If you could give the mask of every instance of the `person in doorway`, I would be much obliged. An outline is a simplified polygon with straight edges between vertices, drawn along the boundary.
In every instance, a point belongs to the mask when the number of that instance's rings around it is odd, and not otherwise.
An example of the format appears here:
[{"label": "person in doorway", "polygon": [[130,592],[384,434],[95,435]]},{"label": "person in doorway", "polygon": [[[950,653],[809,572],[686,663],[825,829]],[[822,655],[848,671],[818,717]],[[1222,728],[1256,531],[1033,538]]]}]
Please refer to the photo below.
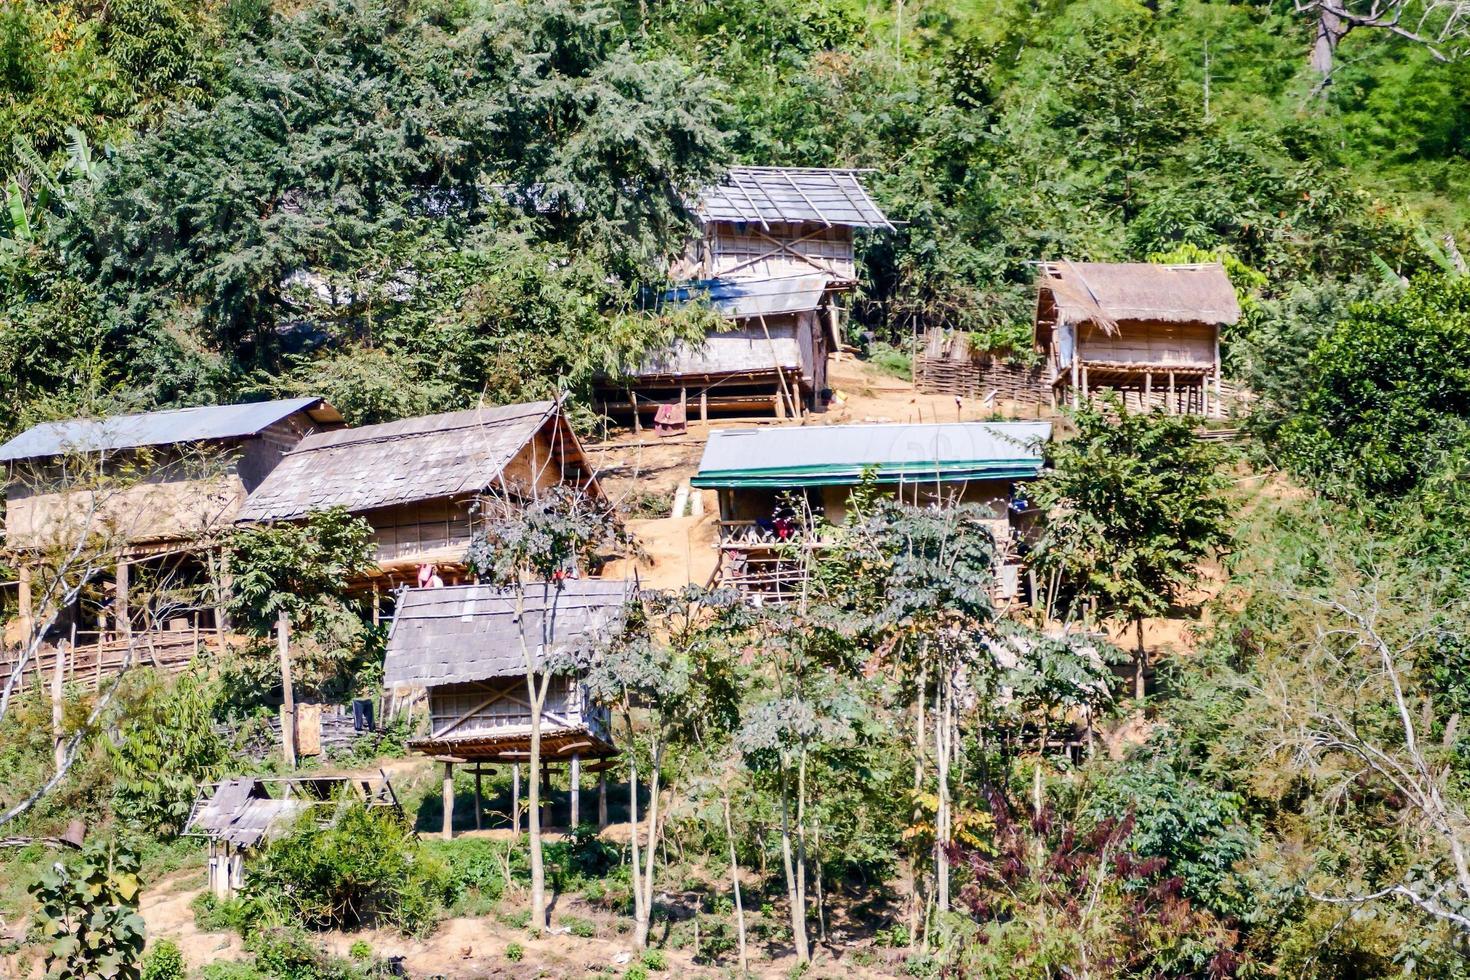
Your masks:
[{"label": "person in doorway", "polygon": [[430,563],[420,565],[418,573],[418,588],[441,588],[445,585],[437,570],[437,565]]}]

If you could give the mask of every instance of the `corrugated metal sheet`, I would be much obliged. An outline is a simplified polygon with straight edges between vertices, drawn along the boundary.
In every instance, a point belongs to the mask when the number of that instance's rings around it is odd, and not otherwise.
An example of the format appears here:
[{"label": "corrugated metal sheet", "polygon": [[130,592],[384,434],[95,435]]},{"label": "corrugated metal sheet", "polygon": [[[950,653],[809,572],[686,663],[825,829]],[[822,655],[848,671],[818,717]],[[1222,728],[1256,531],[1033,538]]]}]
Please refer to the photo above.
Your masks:
[{"label": "corrugated metal sheet", "polygon": [[778,368],[797,370],[802,368],[801,350],[797,335],[798,326],[790,322],[769,324],[764,328],[759,324],[748,324],[708,335],[699,348],[680,342],[665,352],[650,356],[635,375],[641,378],[668,376],[714,375],[774,371]]},{"label": "corrugated metal sheet", "polygon": [[949,480],[1020,478],[1038,475],[1042,466],[1044,445],[1051,435],[1050,422],[972,423],[844,425],[713,431],[710,435],[698,474],[692,481],[695,487],[803,486],[850,483],[860,478],[865,469],[875,468],[880,483],[940,478]]},{"label": "corrugated metal sheet", "polygon": [[429,686],[476,681],[521,674],[526,670],[522,638],[534,645],[537,664],[548,654],[542,647],[543,628],[549,628],[552,651],[561,651],[590,631],[613,625],[632,593],[632,583],[621,580],[584,579],[563,581],[560,589],[528,586],[523,617],[517,622],[515,593],[484,584],[407,590],[400,594],[388,640],[384,681],[387,686]]},{"label": "corrugated metal sheet", "polygon": [[825,225],[893,229],[893,225],[863,187],[857,170],[738,166],[731,168],[720,185],[706,189],[701,196],[700,213],[707,221],[730,221],[754,223],[766,228],[772,223],[812,222]]},{"label": "corrugated metal sheet", "polygon": [[338,505],[355,512],[417,501],[465,496],[487,488],[557,409],[555,401],[466,410],[318,434],[305,438],[276,467],[244,503],[238,521],[290,520]]},{"label": "corrugated metal sheet", "polygon": [[776,316],[820,309],[830,281],[826,274],[759,280],[737,280],[715,279],[685,284],[670,290],[664,296],[664,301],[679,304],[704,300],[725,316],[735,319]]},{"label": "corrugated metal sheet", "polygon": [[265,402],[168,410],[94,420],[80,419],[40,424],[22,433],[0,447],[0,462],[59,455],[71,452],[99,451],[238,438],[253,435],[297,411],[313,408],[323,401],[315,396]]}]

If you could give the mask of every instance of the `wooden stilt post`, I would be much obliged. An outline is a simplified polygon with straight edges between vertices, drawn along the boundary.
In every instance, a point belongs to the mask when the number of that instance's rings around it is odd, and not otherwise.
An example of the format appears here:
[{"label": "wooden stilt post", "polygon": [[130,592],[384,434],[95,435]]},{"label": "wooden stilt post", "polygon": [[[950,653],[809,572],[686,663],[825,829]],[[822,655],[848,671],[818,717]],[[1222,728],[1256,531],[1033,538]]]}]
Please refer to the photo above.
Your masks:
[{"label": "wooden stilt post", "polygon": [[521,784],[521,766],[518,762],[512,766],[512,824],[513,834],[519,835],[521,824],[520,806]]},{"label": "wooden stilt post", "polygon": [[635,393],[629,388],[628,393],[629,403],[632,409],[633,417],[633,428],[635,433],[641,434],[641,421]]},{"label": "wooden stilt post", "polygon": [[541,769],[541,824],[543,829],[551,827],[553,823],[552,789],[549,763],[543,761]]},{"label": "wooden stilt post", "polygon": [[687,410],[688,406],[687,387],[681,385],[680,390],[680,414],[686,426],[688,418]]},{"label": "wooden stilt post", "polygon": [[1145,375],[1144,398],[1143,410],[1146,412],[1152,410],[1152,382],[1153,378],[1152,371],[1148,370]]},{"label": "wooden stilt post", "polygon": [[55,653],[55,660],[51,685],[51,694],[54,766],[57,774],[61,773],[65,766],[66,758],[66,742],[63,721],[64,700],[63,696],[64,674],[69,644],[64,640],[59,643]]},{"label": "wooden stilt post", "polygon": [[453,777],[453,763],[446,761],[444,765],[444,772],[442,793],[443,811],[442,838],[447,841],[452,839],[453,835],[454,782]]},{"label": "wooden stilt post", "polygon": [[115,628],[119,638],[125,638],[131,635],[131,625],[129,607],[129,563],[125,561],[119,561],[115,570],[115,599],[114,603],[115,617]]},{"label": "wooden stilt post", "polygon": [[290,630],[288,613],[283,611],[278,614],[276,628],[278,653],[282,680],[283,700],[281,711],[283,753],[286,764],[293,769],[296,765],[296,733],[294,697],[289,654],[289,636]]},{"label": "wooden stilt post", "polygon": [[29,646],[35,626],[32,591],[32,570],[30,564],[21,564],[18,569],[18,611],[23,645]]},{"label": "wooden stilt post", "polygon": [[1080,359],[1074,345],[1071,367],[1072,408],[1076,409],[1080,407],[1080,398],[1081,376]]},{"label": "wooden stilt post", "polygon": [[1175,372],[1171,370],[1168,375],[1168,394],[1169,412],[1172,414],[1179,414],[1179,407],[1176,396]]},{"label": "wooden stilt post", "polygon": [[580,784],[581,772],[580,755],[575,754],[571,757],[570,768],[569,805],[570,809],[569,820],[569,828],[574,829],[580,824]]},{"label": "wooden stilt post", "polygon": [[475,830],[482,830],[482,814],[483,806],[482,783],[482,769],[478,763],[474,771],[474,784]]},{"label": "wooden stilt post", "polygon": [[372,622],[375,627],[379,625],[381,620],[381,595],[380,586],[377,580],[375,579],[372,586]]},{"label": "wooden stilt post", "polygon": [[700,393],[700,420],[702,425],[707,428],[708,426],[708,393],[707,389],[702,389]]},{"label": "wooden stilt post", "polygon": [[1088,366],[1084,363],[1081,368],[1082,386],[1082,397],[1084,402],[1090,403],[1091,399],[1091,395]]},{"label": "wooden stilt post", "polygon": [[605,829],[608,824],[607,779],[605,770],[598,772],[598,824],[599,830]]}]

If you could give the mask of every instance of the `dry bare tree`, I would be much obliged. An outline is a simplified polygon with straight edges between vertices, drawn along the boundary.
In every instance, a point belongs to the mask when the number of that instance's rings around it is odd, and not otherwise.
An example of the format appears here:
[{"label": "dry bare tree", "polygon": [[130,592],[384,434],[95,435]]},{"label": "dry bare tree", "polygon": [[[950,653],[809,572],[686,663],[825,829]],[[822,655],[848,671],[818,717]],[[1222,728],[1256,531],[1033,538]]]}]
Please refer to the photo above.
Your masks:
[{"label": "dry bare tree", "polygon": [[[1431,653],[1436,624],[1406,629],[1391,620],[1390,604],[1372,582],[1338,599],[1303,599],[1315,603],[1325,616],[1310,647],[1300,658],[1289,658],[1259,692],[1278,720],[1277,744],[1319,788],[1319,797],[1329,809],[1371,796],[1394,802],[1384,807],[1397,811],[1398,831],[1407,866],[1363,889],[1344,888],[1341,872],[1309,876],[1308,892],[1317,900],[1337,905],[1357,906],[1384,901],[1402,901],[1470,936],[1470,818],[1453,785],[1451,758],[1456,720],[1449,721],[1446,737],[1438,743],[1426,737],[1434,719],[1428,692],[1414,683],[1414,662]],[[1350,857],[1336,847],[1334,858]]]},{"label": "dry bare tree", "polygon": [[[21,567],[28,598],[21,610],[22,630],[0,693],[0,725],[11,715],[28,671],[39,677],[46,649],[64,617],[92,601],[137,541],[163,536],[153,556],[160,567],[140,579],[123,614],[141,611],[144,629],[135,633],[126,624],[117,633],[121,659],[103,682],[99,662],[97,690],[83,723],[68,733],[61,730],[60,712],[55,712],[57,747],[55,764],[48,779],[34,788],[7,787],[19,795],[0,815],[0,828],[23,816],[64,781],[86,738],[106,715],[128,670],[139,661],[158,623],[201,604],[199,593],[218,595],[218,582],[199,588],[185,587],[181,559],[185,553],[217,542],[233,513],[238,493],[227,478],[231,460],[213,448],[186,447],[162,454],[147,450],[97,451],[68,450],[54,457],[12,463],[7,488],[6,547]],[[53,655],[58,680],[67,650],[59,649]],[[75,630],[61,642],[74,652]],[[53,686],[53,699],[59,701],[60,691]]]},{"label": "dry bare tree", "polygon": [[1464,56],[1470,49],[1470,0],[1293,0],[1296,11],[1315,19],[1315,34],[1310,65],[1321,78],[1314,91],[1320,93],[1329,84],[1337,63],[1337,48],[1350,31],[1360,28],[1385,31],[1420,45],[1439,61],[1452,61]]}]

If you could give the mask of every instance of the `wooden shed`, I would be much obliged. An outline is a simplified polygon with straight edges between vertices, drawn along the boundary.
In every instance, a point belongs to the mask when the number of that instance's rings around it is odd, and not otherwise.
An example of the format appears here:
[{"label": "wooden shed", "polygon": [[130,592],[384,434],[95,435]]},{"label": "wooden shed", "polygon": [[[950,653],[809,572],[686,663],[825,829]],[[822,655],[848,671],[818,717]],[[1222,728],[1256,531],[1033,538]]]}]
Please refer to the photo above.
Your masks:
[{"label": "wooden shed", "polygon": [[346,776],[238,777],[205,786],[197,797],[183,831],[185,835],[206,837],[209,843],[208,880],[210,892],[220,899],[232,898],[244,884],[246,859],[257,851],[263,843],[288,831],[297,820],[308,813],[325,825],[330,822],[343,802],[360,802],[370,806],[400,807],[388,776],[380,769],[377,776]]},{"label": "wooden shed", "polygon": [[1069,400],[1073,407],[1104,392],[1115,392],[1127,407],[1206,416],[1223,416],[1220,359],[1220,329],[1239,321],[1240,309],[1233,286],[1220,263],[1178,265],[1085,263],[1065,261],[1041,265],[1035,326],[1035,345],[1044,358],[1054,405]]},{"label": "wooden shed", "polygon": [[99,576],[95,584],[108,598],[58,612],[53,639],[67,638],[72,648],[122,642],[136,630],[198,633],[223,627],[222,616],[213,602],[167,612],[168,622],[157,622],[152,610],[130,600],[130,584],[141,574],[167,573],[182,586],[208,577],[211,556],[217,558],[220,535],[229,529],[245,499],[304,437],[342,425],[337,409],[318,397],[306,397],[266,402],[170,410],[92,420],[80,419],[36,425],[0,447],[0,462],[7,466],[5,545],[19,570],[19,628],[28,637],[37,611],[32,608],[32,572],[47,554],[93,537],[115,551],[112,577]]},{"label": "wooden shed", "polygon": [[[485,585],[465,585],[431,589],[408,589],[401,592],[390,631],[384,669],[384,685],[398,695],[409,689],[425,689],[429,712],[429,732],[409,741],[412,748],[444,761],[447,787],[455,764],[493,762],[509,763],[517,767],[529,757],[531,717],[526,688],[526,655],[529,651],[538,669],[552,656],[605,631],[615,630],[634,592],[633,583],[621,580],[569,579],[555,585],[527,585],[523,608],[512,590]],[[582,759],[615,755],[607,710],[591,702],[576,676],[551,675],[542,716],[541,747],[543,766],[567,764],[574,789],[579,784]],[[452,792],[446,787],[446,834],[452,819]],[[574,790],[572,826],[579,821]]]},{"label": "wooden shed", "polygon": [[792,545],[821,547],[821,541],[803,541],[802,514],[791,513],[799,506],[831,526],[845,523],[850,492],[868,473],[882,491],[912,504],[937,506],[968,502],[988,508],[997,550],[998,597],[1019,597],[1020,552],[1034,520],[1034,510],[1026,504],[1022,484],[1040,474],[1051,425],[1047,422],[956,423],[839,425],[712,431],[692,486],[717,490],[720,509],[720,580],[764,600],[782,599],[800,586],[804,572],[790,554]]},{"label": "wooden shed", "polygon": [[705,190],[697,206],[702,232],[671,270],[671,277],[682,285],[664,294],[664,303],[706,302],[730,322],[727,330],[711,332],[698,350],[680,344],[651,358],[624,384],[604,384],[600,398],[608,414],[652,415],[662,404],[680,404],[686,417],[762,413],[795,416],[823,406],[827,358],[841,344],[841,295],[856,288],[855,230],[894,228],[861,183],[861,170],[733,166],[720,184]]},{"label": "wooden shed", "polygon": [[602,493],[581,445],[556,400],[473,409],[323,433],[303,440],[248,497],[237,518],[241,523],[301,520],[313,512],[339,506],[369,522],[375,534],[378,572],[364,587],[415,582],[420,565],[435,564],[450,583],[464,575],[463,557],[486,503],[514,502],[555,484],[572,484],[599,498]]}]

